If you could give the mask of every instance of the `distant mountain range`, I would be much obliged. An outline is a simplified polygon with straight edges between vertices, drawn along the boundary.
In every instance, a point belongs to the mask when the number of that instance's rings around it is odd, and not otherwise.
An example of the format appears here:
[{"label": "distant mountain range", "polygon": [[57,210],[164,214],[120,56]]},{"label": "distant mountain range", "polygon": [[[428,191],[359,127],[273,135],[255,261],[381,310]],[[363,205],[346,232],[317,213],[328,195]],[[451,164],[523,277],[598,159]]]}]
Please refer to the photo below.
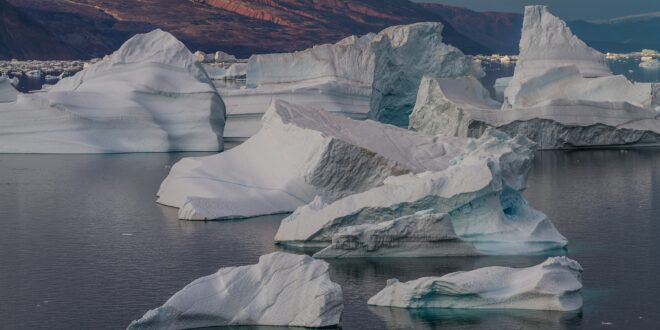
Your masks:
[{"label": "distant mountain range", "polygon": [[[299,0],[126,0],[120,1],[98,0],[0,0],[0,58],[5,59],[60,59],[100,57],[115,50],[127,39],[136,33],[146,32],[158,27],[173,33],[192,50],[214,51],[221,50],[243,57],[256,53],[285,52],[304,49],[320,43],[335,42],[346,36],[379,31],[389,26],[424,21],[440,21],[445,23],[444,40],[469,54],[516,53],[522,22],[521,14],[471,11],[463,8],[434,4],[421,4],[403,0],[331,0],[321,1]],[[660,17],[650,15],[605,22],[570,22],[571,26],[580,37],[597,48],[615,51],[660,48],[657,34]]]}]

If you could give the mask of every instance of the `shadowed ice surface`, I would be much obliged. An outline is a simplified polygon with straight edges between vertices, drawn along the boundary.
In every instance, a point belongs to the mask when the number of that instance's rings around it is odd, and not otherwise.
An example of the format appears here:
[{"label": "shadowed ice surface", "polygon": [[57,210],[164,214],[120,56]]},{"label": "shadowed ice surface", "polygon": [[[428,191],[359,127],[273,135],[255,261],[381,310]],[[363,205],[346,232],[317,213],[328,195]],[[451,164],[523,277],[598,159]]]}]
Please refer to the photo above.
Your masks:
[{"label": "shadowed ice surface", "polygon": [[[0,155],[0,329],[119,329],[166,301],[170,296],[195,279],[215,272],[218,268],[256,263],[259,255],[274,251],[273,238],[282,216],[220,222],[189,222],[176,220],[176,210],[155,204],[155,192],[172,164],[187,154],[120,154],[110,155]],[[541,262],[546,257],[500,257],[344,260],[331,262],[331,278],[342,285],[346,307],[342,323],[345,329],[415,328],[424,329],[600,329],[612,322],[611,328],[640,329],[656,328],[660,320],[658,313],[660,283],[660,149],[598,150],[538,153],[525,195],[533,206],[547,213],[562,234],[569,239],[568,256],[579,261],[584,268],[584,309],[576,313],[512,310],[454,310],[408,310],[366,306],[367,299],[383,288],[388,278],[396,277],[403,281],[492,265],[529,266]]]}]

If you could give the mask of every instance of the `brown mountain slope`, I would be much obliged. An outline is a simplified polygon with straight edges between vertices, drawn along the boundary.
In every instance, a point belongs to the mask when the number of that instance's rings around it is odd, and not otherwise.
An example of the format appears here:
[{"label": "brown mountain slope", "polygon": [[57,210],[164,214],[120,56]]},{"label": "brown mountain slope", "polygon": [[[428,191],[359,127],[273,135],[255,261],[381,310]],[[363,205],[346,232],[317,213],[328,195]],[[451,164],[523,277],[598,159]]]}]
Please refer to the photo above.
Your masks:
[{"label": "brown mountain slope", "polygon": [[46,29],[28,16],[19,11],[13,6],[4,0],[0,0],[0,59],[8,60],[13,58],[20,59],[44,59],[48,58],[61,59],[73,59],[79,57],[77,52],[63,43]]},{"label": "brown mountain slope", "polygon": [[509,54],[518,54],[518,43],[520,39],[523,17],[521,14],[513,13],[489,12],[477,12],[464,8],[439,4],[422,4],[420,5],[442,18],[445,21],[450,23],[458,32],[468,36],[479,43],[498,53]]},{"label": "brown mountain slope", "polygon": [[[389,26],[424,21],[444,21],[440,15],[408,0],[126,0],[122,1],[100,0],[9,0],[67,43],[91,56],[101,56],[115,49],[132,34],[146,31],[158,27],[173,33],[193,50],[199,49],[209,51],[221,50],[244,57],[254,53],[275,52],[285,52],[307,48],[319,43],[334,42],[353,34],[362,34],[379,31]],[[458,47],[467,53],[489,53],[489,49],[459,33],[450,26],[446,26],[444,34],[445,41]]]}]

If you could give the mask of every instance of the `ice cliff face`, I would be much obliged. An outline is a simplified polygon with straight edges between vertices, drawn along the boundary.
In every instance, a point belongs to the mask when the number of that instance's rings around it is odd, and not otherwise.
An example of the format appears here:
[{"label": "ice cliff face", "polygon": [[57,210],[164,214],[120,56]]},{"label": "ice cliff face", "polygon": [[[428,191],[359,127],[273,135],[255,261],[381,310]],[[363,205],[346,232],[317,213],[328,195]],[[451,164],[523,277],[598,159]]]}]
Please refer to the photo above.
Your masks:
[{"label": "ice cliff face", "polygon": [[461,240],[455,232],[450,216],[446,214],[434,213],[430,209],[392,220],[374,224],[366,224],[343,227],[332,237],[332,244],[314,255],[315,258],[345,258],[382,256],[391,257],[421,257],[444,256],[461,256],[478,255],[479,253],[471,243]]},{"label": "ice cliff face", "polygon": [[343,308],[342,291],[340,286],[330,280],[327,263],[312,258],[308,256],[283,253],[273,253],[259,257],[259,264],[237,267],[222,268],[215,274],[197,279],[172,296],[163,306],[147,312],[142,318],[131,323],[128,329],[184,329],[220,326],[262,325],[273,326],[326,327],[338,325]]},{"label": "ice cliff face", "polygon": [[646,83],[632,83],[623,76],[612,76],[604,69],[603,56],[587,46],[572,35],[563,22],[549,13],[544,6],[526,7],[525,25],[521,42],[521,56],[512,79],[499,80],[496,87],[500,90],[505,87],[503,94],[504,102],[501,106],[489,97],[479,82],[469,77],[435,79],[427,77],[422,80],[416,104],[410,119],[410,128],[428,134],[439,134],[451,136],[479,137],[487,127],[495,127],[513,136],[521,134],[537,142],[541,149],[569,148],[620,145],[660,145],[660,128],[658,84]]},{"label": "ice cliff face", "polygon": [[463,139],[468,144],[459,144],[461,150],[455,153],[449,167],[444,170],[394,176],[389,177],[379,186],[329,202],[320,197],[307,205],[300,207],[282,222],[275,238],[277,243],[294,246],[309,246],[327,245],[344,227],[386,222],[420,211],[430,209],[438,213],[449,213],[455,231],[459,238],[472,244],[481,254],[518,254],[533,253],[558,249],[566,245],[566,240],[554,227],[544,214],[531,208],[520,194],[524,186],[533,155],[529,139],[521,138],[511,139],[503,133],[490,129],[478,140]]},{"label": "ice cliff face", "polygon": [[225,111],[221,97],[203,70],[183,44],[171,35],[159,29],[149,33],[133,37],[112,55],[69,78],[62,80],[46,92],[18,95],[16,102],[0,104],[0,152],[39,153],[101,153],[124,152],[209,151],[221,150]]},{"label": "ice cliff face", "polygon": [[388,280],[386,287],[367,302],[371,305],[399,307],[404,308],[501,308],[567,311],[577,310],[582,307],[581,285],[581,274],[583,270],[579,263],[565,257],[553,257],[538,265],[526,268],[488,267],[465,272],[454,272],[441,277],[426,277],[404,283],[394,279]]},{"label": "ice cliff face", "polygon": [[227,138],[248,137],[257,132],[260,124],[258,120],[273,100],[279,99],[305,106],[311,105],[333,112],[339,112],[354,118],[362,119],[366,117],[406,127],[409,113],[414,103],[420,78],[425,74],[440,77],[450,77],[472,74],[481,75],[480,68],[475,68],[470,59],[459,50],[442,42],[443,25],[439,23],[417,23],[409,25],[391,27],[376,34],[371,33],[361,37],[348,37],[335,44],[324,44],[299,52],[279,54],[255,55],[249,59],[246,75],[248,88],[240,89],[224,89],[220,91],[228,106],[229,121]]},{"label": "ice cliff face", "polygon": [[275,101],[263,118],[263,126],[260,132],[241,145],[217,155],[198,158],[186,158],[177,163],[163,182],[158,194],[160,203],[180,208],[179,218],[194,220],[236,218],[294,211],[297,207],[310,203],[317,195],[330,201],[363,191],[381,184],[389,176],[410,173],[418,173],[429,170],[439,171],[445,169],[466,143],[464,139],[448,139],[444,141],[373,121],[358,121],[322,110],[306,108],[282,101]]}]

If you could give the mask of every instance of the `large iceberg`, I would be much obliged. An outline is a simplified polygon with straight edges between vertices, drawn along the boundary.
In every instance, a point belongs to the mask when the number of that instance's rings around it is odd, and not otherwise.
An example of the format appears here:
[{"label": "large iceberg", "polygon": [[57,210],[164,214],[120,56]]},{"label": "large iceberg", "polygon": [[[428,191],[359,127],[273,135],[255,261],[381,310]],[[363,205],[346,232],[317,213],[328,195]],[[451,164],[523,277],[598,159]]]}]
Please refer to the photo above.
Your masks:
[{"label": "large iceberg", "polygon": [[327,263],[307,256],[277,252],[259,257],[259,264],[237,267],[221,268],[217,273],[197,279],[172,296],[163,306],[147,312],[142,318],[131,323],[128,329],[185,329],[218,326],[264,325],[272,326],[326,327],[339,325],[343,308],[342,291],[341,287],[330,280]]},{"label": "large iceberg", "polygon": [[[437,213],[448,213],[456,234],[460,239],[471,243],[480,254],[521,254],[542,253],[563,248],[567,241],[556,229],[544,214],[530,207],[520,193],[524,186],[533,155],[531,142],[523,137],[510,138],[504,133],[488,129],[480,139],[463,139],[463,143],[454,142],[460,151],[452,153],[453,158],[446,169],[387,177],[382,184],[360,193],[356,193],[333,201],[318,197],[312,202],[300,208],[282,221],[275,238],[278,243],[287,246],[327,246],[337,235],[341,236],[345,227],[386,222],[421,211],[430,209]],[[456,140],[444,137],[445,145]]]},{"label": "large iceberg", "polygon": [[549,13],[545,6],[526,6],[520,57],[513,78],[499,81],[498,90],[505,86],[502,105],[490,98],[480,83],[471,77],[443,78],[425,77],[420,85],[417,102],[410,118],[410,128],[428,134],[438,134],[454,136],[479,137],[487,127],[495,127],[512,135],[522,134],[538,143],[541,149],[566,148],[617,145],[647,145],[660,143],[660,93],[660,84],[648,83],[632,83],[623,76],[610,74],[601,54],[587,46],[573,35],[563,22]]},{"label": "large iceberg", "polygon": [[408,282],[402,283],[395,279],[388,280],[387,286],[368,301],[368,305],[387,306],[405,308],[441,308],[524,309],[566,311],[572,311],[582,308],[581,285],[581,274],[583,270],[579,263],[565,257],[553,257],[538,265],[526,268],[488,267],[466,272],[454,272],[441,277],[425,277]]},{"label": "large iceberg", "polygon": [[318,196],[329,202],[382,184],[389,176],[428,171],[441,171],[450,166],[450,161],[462,152],[469,140],[458,138],[438,139],[396,127],[368,120],[362,121],[353,120],[338,114],[276,100],[264,116],[261,131],[242,144],[218,155],[195,158],[185,158],[173,166],[169,175],[163,182],[158,193],[159,203],[180,208],[179,218],[196,220],[237,218],[288,212],[313,201]]},{"label": "large iceberg", "polygon": [[33,94],[19,94],[15,102],[0,103],[0,153],[103,153],[126,152],[209,151],[217,151],[223,148],[222,140],[225,112],[223,101],[207,75],[187,48],[173,36],[161,30],[155,30],[147,34],[137,35],[130,39],[115,53],[71,77],[63,79],[47,91]]},{"label": "large iceberg", "polygon": [[470,58],[454,47],[443,43],[441,33],[444,26],[440,23],[417,23],[409,25],[390,27],[377,34],[371,33],[361,37],[351,36],[333,44],[324,44],[299,52],[279,54],[253,55],[249,60],[246,72],[247,86],[242,88],[227,88],[219,90],[227,104],[228,122],[225,137],[232,139],[246,138],[256,133],[260,126],[260,117],[275,98],[302,105],[312,105],[328,111],[341,113],[359,119],[369,118],[406,127],[409,114],[414,104],[418,84],[423,74],[439,77],[451,77],[471,74],[482,75],[480,67],[475,67]]},{"label": "large iceberg", "polygon": [[335,258],[368,257],[384,256],[389,257],[422,257],[445,256],[461,256],[480,255],[471,243],[463,241],[456,235],[449,215],[436,213],[431,210],[426,210],[389,221],[373,224],[366,224],[343,227],[333,236],[331,245],[313,255],[317,258]]}]

